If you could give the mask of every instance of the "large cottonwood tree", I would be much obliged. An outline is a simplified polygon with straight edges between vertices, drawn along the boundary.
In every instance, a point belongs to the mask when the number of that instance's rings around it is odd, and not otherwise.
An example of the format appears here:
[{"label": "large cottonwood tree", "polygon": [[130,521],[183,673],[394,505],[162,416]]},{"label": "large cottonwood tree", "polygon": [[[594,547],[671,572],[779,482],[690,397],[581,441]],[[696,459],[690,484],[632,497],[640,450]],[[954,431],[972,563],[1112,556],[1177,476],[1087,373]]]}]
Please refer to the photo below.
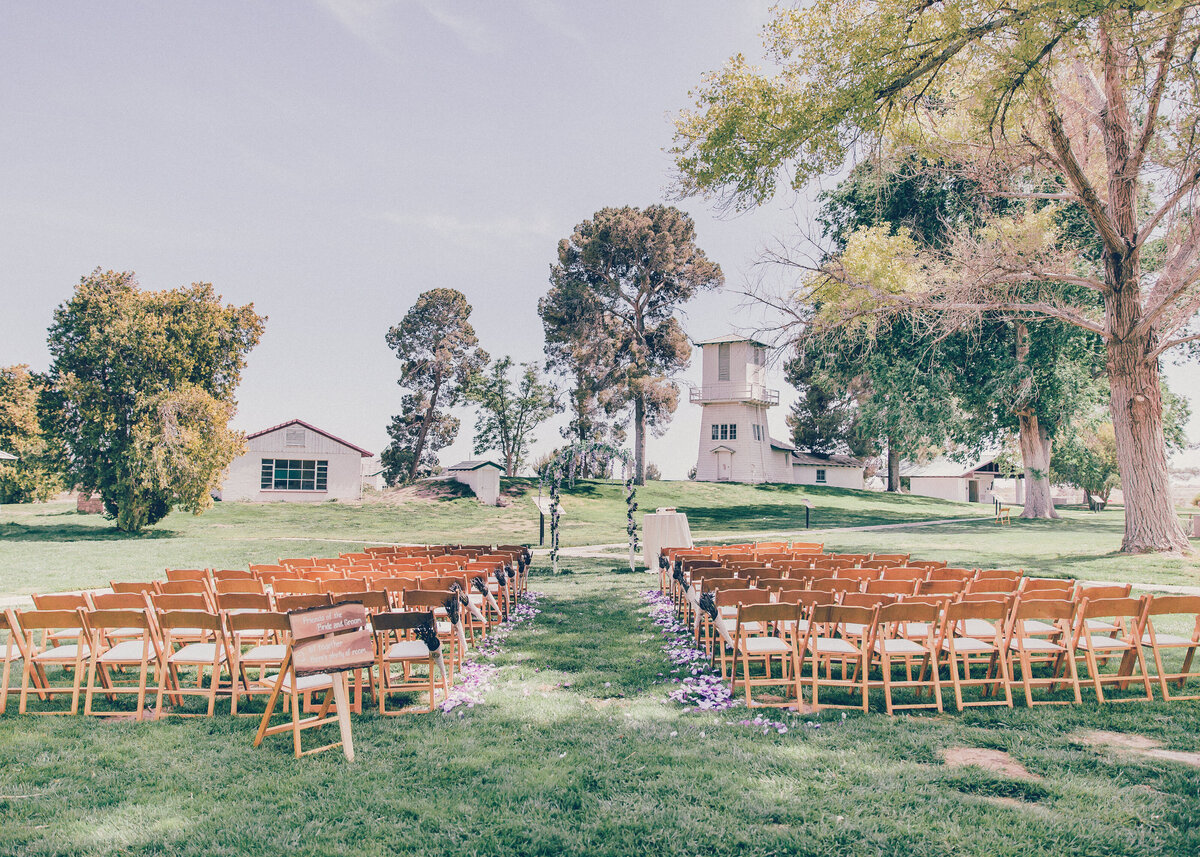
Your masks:
[{"label": "large cottonwood tree", "polygon": [[[936,260],[874,235],[854,265],[831,273],[867,292],[876,305],[904,304],[964,313],[1009,312],[1053,318],[1098,334],[1105,346],[1116,447],[1126,505],[1123,551],[1186,551],[1190,548],[1170,498],[1158,362],[1166,350],[1200,338],[1193,325],[1200,306],[1200,221],[1191,215],[1200,173],[1200,73],[1194,60],[1200,40],[1200,3],[963,0],[934,4],[910,0],[816,0],[800,9],[779,11],[767,32],[774,73],[763,73],[737,56],[700,88],[697,105],[678,119],[676,154],[683,192],[713,194],[740,208],[772,197],[781,173],[799,188],[818,175],[838,170],[872,144],[909,145],[936,152],[948,162],[969,165],[982,190],[1009,198],[1079,206],[1100,247],[1095,265],[1087,265],[1074,245],[1060,243],[1051,210],[1040,208],[999,220],[995,229],[961,235]],[[1076,301],[1052,284],[1081,287],[1100,299],[1100,312],[1088,300]],[[919,287],[889,288],[897,269],[906,267]],[[858,263],[869,256],[890,275],[882,280]]]},{"label": "large cottonwood tree", "polygon": [[559,243],[557,264],[551,268],[549,293],[539,301],[539,313],[543,321],[548,365],[564,374],[588,378],[588,395],[594,395],[610,414],[631,406],[633,412],[635,481],[644,484],[646,436],[648,429],[665,430],[678,401],[678,388],[671,378],[689,363],[691,347],[676,316],[681,306],[699,292],[719,287],[724,281],[721,269],[696,245],[694,223],[687,214],[671,206],[654,205],[641,209],[630,207],[601,209]]}]

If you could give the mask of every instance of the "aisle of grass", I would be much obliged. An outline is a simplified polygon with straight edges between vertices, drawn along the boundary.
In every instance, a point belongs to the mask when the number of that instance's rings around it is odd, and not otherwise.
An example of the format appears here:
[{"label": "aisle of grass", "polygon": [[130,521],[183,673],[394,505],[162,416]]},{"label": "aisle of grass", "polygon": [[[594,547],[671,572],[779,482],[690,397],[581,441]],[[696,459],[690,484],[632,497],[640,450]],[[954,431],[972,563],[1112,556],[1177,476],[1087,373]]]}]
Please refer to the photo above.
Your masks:
[{"label": "aisle of grass", "polygon": [[[819,730],[801,726],[779,736],[734,725],[738,715],[687,713],[665,700],[670,671],[639,591],[653,579],[646,575],[618,575],[594,563],[574,563],[574,575],[533,577],[533,587],[546,593],[540,617],[513,633],[499,659],[500,675],[485,704],[462,714],[382,719],[367,713],[354,721],[358,760],[350,766],[332,752],[296,762],[283,739],[256,750],[250,746],[255,724],[250,718],[104,724],[82,718],[0,717],[0,853],[5,855],[484,854],[693,855],[821,854],[952,855],[1195,855],[1200,846],[1200,768],[1089,747],[1080,740],[1081,729],[1137,732],[1177,751],[1200,751],[1200,705],[1193,703],[980,712],[932,717],[824,716]],[[1005,750],[1039,780],[942,765],[941,751],[957,745]]]}]

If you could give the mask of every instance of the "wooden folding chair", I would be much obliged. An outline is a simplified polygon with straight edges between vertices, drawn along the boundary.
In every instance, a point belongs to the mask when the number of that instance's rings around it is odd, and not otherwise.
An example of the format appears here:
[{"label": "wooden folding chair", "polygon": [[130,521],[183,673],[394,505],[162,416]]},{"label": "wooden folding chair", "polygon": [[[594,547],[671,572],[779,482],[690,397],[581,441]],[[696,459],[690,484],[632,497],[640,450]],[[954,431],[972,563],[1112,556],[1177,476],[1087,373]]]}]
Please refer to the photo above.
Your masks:
[{"label": "wooden folding chair", "polygon": [[[337,677],[325,673],[297,676],[292,661],[292,647],[290,641],[285,647],[285,655],[277,675],[264,677],[260,683],[270,686],[270,695],[253,746],[259,747],[266,736],[290,731],[293,739],[293,749],[296,758],[334,748],[342,744],[341,740],[306,750],[302,747],[302,734],[304,730],[335,724],[339,719],[337,715],[330,716],[329,711],[333,704],[334,695],[333,684]],[[310,717],[301,717],[300,698],[323,691],[324,695],[318,711]],[[286,694],[288,702],[289,722],[270,726],[270,718],[280,694]]]},{"label": "wooden folding chair", "polygon": [[[907,601],[880,606],[876,613],[870,636],[870,650],[874,664],[880,669],[887,713],[891,716],[897,710],[934,708],[942,713],[943,705],[936,639],[941,629],[941,609],[939,603],[922,603]],[[893,691],[897,688],[911,688],[919,692],[929,689],[933,692],[933,702],[896,704],[893,700]],[[893,659],[902,660],[905,670],[905,679],[895,679]],[[917,678],[913,677],[913,662],[918,658],[921,662]],[[916,632],[919,627],[924,633]]]},{"label": "wooden folding chair", "polygon": [[864,589],[865,594],[885,594],[899,596],[912,596],[917,592],[918,581],[892,580],[880,579],[866,581]]},{"label": "wooden folding chair", "polygon": [[217,596],[232,594],[257,594],[261,595],[266,593],[266,589],[262,580],[250,578],[251,579],[222,579],[214,582],[214,590]]},{"label": "wooden folding chair", "polygon": [[[252,577],[259,578],[266,573],[284,573],[291,574],[295,573],[281,565],[275,564],[249,564],[249,573]],[[212,574],[214,580],[224,579],[224,573],[234,570],[214,570]],[[244,572],[236,572],[240,574]]]},{"label": "wooden folding chair", "polygon": [[316,580],[306,578],[302,579],[284,579],[280,578],[272,581],[272,590],[277,598],[282,595],[308,595],[321,594],[321,584]]},{"label": "wooden folding chair", "polygon": [[319,581],[320,590],[334,596],[345,593],[354,592],[361,592],[367,589],[367,583],[365,579],[361,578],[338,578],[334,579],[327,579]]},{"label": "wooden folding chair", "polygon": [[[1071,642],[1078,658],[1082,651],[1088,679],[1093,686],[1099,703],[1153,700],[1153,695],[1137,625],[1143,614],[1148,596],[1138,599],[1130,598],[1082,599],[1077,610]],[[1123,690],[1139,678],[1144,687],[1144,697],[1105,697],[1102,685],[1118,683]],[[1109,635],[1093,634],[1089,628],[1089,620],[1105,619],[1105,629],[1117,628],[1116,634],[1110,630]],[[1120,654],[1119,666],[1115,674],[1102,672],[1102,663]]]},{"label": "wooden folding chair", "polygon": [[[858,708],[865,712],[869,710],[869,691],[868,674],[870,662],[869,639],[854,641],[839,635],[838,629],[848,624],[869,627],[873,626],[876,608],[833,605],[820,605],[813,608],[801,653],[810,663],[811,702],[814,709],[827,708]],[[857,691],[862,699],[859,705],[823,703],[819,700],[821,687],[843,689],[850,693]],[[840,678],[835,678],[833,668],[835,661],[840,665]]]},{"label": "wooden folding chair", "polygon": [[[160,717],[170,712],[180,716],[199,716],[181,711],[167,712],[163,706],[164,693],[169,693],[176,705],[182,705],[183,696],[202,696],[208,699],[207,716],[213,716],[222,672],[228,661],[228,649],[220,616],[206,611],[188,610],[166,610],[158,612],[157,621],[162,633],[162,662],[159,668],[159,678],[155,707]],[[190,667],[196,670],[196,688],[185,688],[180,679],[180,667]],[[210,670],[210,681],[207,690],[203,685],[205,667]],[[202,639],[195,640],[198,631]]]},{"label": "wooden folding chair", "polygon": [[190,581],[200,581],[206,583],[210,583],[210,577],[208,569],[180,569],[166,568],[165,573],[167,582]]},{"label": "wooden folding chair", "polygon": [[966,581],[960,580],[926,580],[917,582],[917,596],[956,596],[962,593],[966,586]]},{"label": "wooden folding chair", "polygon": [[976,580],[1001,579],[1005,579],[1014,578],[1020,580],[1024,575],[1024,571],[1019,569],[1015,570],[1011,569],[981,569],[976,572]]},{"label": "wooden folding chair", "polygon": [[288,568],[301,569],[309,569],[317,567],[321,561],[313,558],[282,558],[278,561],[278,565]]},{"label": "wooden folding chair", "polygon": [[[372,621],[376,642],[378,677],[376,685],[380,715],[406,714],[405,709],[387,710],[387,700],[390,694],[428,692],[429,700],[428,712],[433,712],[436,704],[436,688],[440,685],[444,699],[448,692],[448,676],[444,669],[440,677],[435,677],[439,669],[435,652],[429,648],[436,638],[440,647],[441,643],[434,630],[432,637],[428,632],[435,624],[433,611],[410,611],[381,614]],[[415,672],[413,668],[419,664],[425,667],[425,675]],[[400,665],[401,671],[399,675],[393,672],[394,665]]]},{"label": "wooden folding chair", "polygon": [[1018,591],[1020,584],[1020,577],[994,577],[992,578],[977,578],[968,582],[966,590],[967,593],[987,593],[1007,595],[1013,595]]},{"label": "wooden folding chair", "polygon": [[927,569],[919,567],[907,566],[893,566],[882,570],[881,579],[891,581],[921,581],[926,579],[929,573]]},{"label": "wooden folding chair", "polygon": [[[85,667],[91,652],[86,618],[82,610],[36,610],[14,611],[15,621],[11,623],[24,637],[19,649],[22,655],[22,676],[18,712],[51,715],[77,713]],[[71,694],[70,710],[65,711],[44,711],[28,712],[27,705],[30,685],[41,700],[51,700],[55,695]],[[51,666],[70,673],[71,685],[53,684],[47,671]],[[74,643],[55,644],[54,632],[67,632],[59,639],[74,639]],[[41,631],[41,645],[35,638],[34,631]]]},{"label": "wooden folding chair", "polygon": [[275,608],[278,612],[285,613],[322,606],[329,606],[332,602],[330,596],[326,593],[308,593],[310,594],[284,595],[278,595],[274,597]]},{"label": "wooden folding chair", "polygon": [[454,593],[444,590],[420,589],[405,592],[405,603],[408,609],[423,610],[432,610],[435,618],[435,626],[439,639],[449,646],[449,657],[443,657],[447,664],[448,682],[453,685],[455,674],[461,667],[465,659],[465,631],[461,625],[462,617],[460,611],[458,624],[451,621],[446,609],[446,601],[458,598]]},{"label": "wooden folding chair", "polygon": [[[50,594],[33,594],[31,598],[36,610],[61,610],[74,611],[91,609],[91,605],[84,593],[52,593]],[[47,629],[43,631],[41,644],[43,648],[49,645],[61,645],[71,640],[86,643],[86,634],[84,639],[79,639],[79,627],[58,629]]]},{"label": "wooden folding chair", "polygon": [[930,581],[959,581],[965,584],[974,578],[975,572],[971,569],[951,567],[929,569],[927,579]]},{"label": "wooden folding chair", "polygon": [[110,588],[113,593],[122,594],[143,594],[148,595],[157,591],[157,586],[155,582],[130,582],[110,581]]},{"label": "wooden folding chair", "polygon": [[[1200,678],[1200,669],[1193,668],[1196,653],[1200,645],[1200,596],[1162,595],[1149,598],[1138,623],[1138,636],[1142,646],[1150,646],[1156,669],[1155,676],[1164,700],[1173,701],[1200,699],[1200,689],[1191,694],[1182,694],[1190,680]],[[1191,633],[1176,634],[1160,630],[1156,625],[1165,616],[1192,623]],[[1164,658],[1178,657],[1181,653],[1182,661],[1175,671],[1168,670]],[[1170,685],[1175,685],[1177,693],[1170,690]]]},{"label": "wooden folding chair", "polygon": [[861,582],[865,582],[880,579],[883,572],[881,569],[875,569],[857,567],[853,568],[840,568],[835,571],[835,579],[856,580]]},{"label": "wooden folding chair", "polygon": [[[801,614],[800,605],[785,603],[738,604],[735,620],[734,649],[730,673],[731,693],[736,694],[739,685],[743,687],[746,707],[769,707],[800,706],[802,702],[797,644],[795,633]],[[790,689],[790,695],[780,700],[765,701],[752,699],[752,690],[754,686]],[[754,664],[762,666],[762,675],[755,677]],[[771,628],[780,629],[780,633],[773,635],[763,632]],[[778,677],[774,674],[773,665],[777,660],[779,667]],[[738,677],[738,665],[742,666],[742,677]]]},{"label": "wooden folding chair", "polygon": [[871,555],[870,561],[875,562],[885,562],[890,564],[895,567],[906,566],[911,556],[910,554],[904,553],[876,553]]},{"label": "wooden folding chair", "polygon": [[242,580],[261,579],[260,574],[253,571],[257,568],[262,570],[275,569],[277,573],[287,573],[282,567],[270,566],[255,566],[251,565],[250,570],[230,569],[215,569],[211,571],[210,576],[214,583],[218,581],[227,580]]},{"label": "wooden folding chair", "polygon": [[[139,611],[150,617],[151,626],[153,630],[153,610],[148,593],[113,593],[93,592],[88,594],[89,612],[97,610],[112,611]],[[140,640],[146,635],[146,629],[142,624],[125,627],[115,627],[102,629],[102,638],[106,646],[115,644],[124,640]]]},{"label": "wooden folding chair", "polygon": [[[939,645],[940,652],[945,655],[954,689],[956,708],[960,712],[966,707],[1013,705],[1008,661],[1004,651],[1005,641],[1004,632],[1009,606],[1008,601],[1002,599],[991,601],[976,600],[952,602],[946,606]],[[982,699],[966,701],[962,689],[967,687],[981,687],[984,694]],[[972,666],[984,668],[984,676],[977,678],[972,676]],[[986,631],[982,634],[966,633],[968,627]],[[996,691],[1002,692],[1003,698],[991,698]]]},{"label": "wooden folding chair", "polygon": [[20,694],[20,689],[10,684],[10,671],[14,661],[20,661],[22,670],[27,660],[27,649],[24,637],[14,611],[7,610],[0,614],[0,632],[4,632],[5,640],[5,653],[2,671],[0,675],[0,715],[5,712],[9,693]]},{"label": "wooden folding chair", "polygon": [[157,582],[157,594],[174,595],[195,594],[209,598],[211,594],[208,583],[202,580],[185,579],[181,580]]},{"label": "wooden folding chair", "polygon": [[[147,687],[153,673],[159,670],[162,657],[161,646],[156,626],[147,610],[100,610],[91,611],[86,617],[91,633],[91,654],[89,659],[84,714],[91,716],[126,716],[128,712],[118,711],[97,712],[93,710],[94,695],[97,689],[97,676],[101,676],[102,684],[100,690],[112,700],[121,694],[136,694],[135,719],[141,720],[144,712]],[[138,667],[138,684],[119,684],[114,679],[114,670],[127,667]],[[119,629],[139,629],[139,637],[109,644],[111,638],[109,633]]]},{"label": "wooden folding chair", "polygon": [[910,558],[907,564],[910,567],[916,567],[923,568],[929,571],[947,566],[949,562],[942,560],[920,560]]},{"label": "wooden folding chair", "polygon": [[824,543],[793,542],[788,550],[793,554],[806,554],[821,555],[824,549]]},{"label": "wooden folding chair", "polygon": [[[1029,600],[1019,599],[1011,611],[1008,623],[1005,648],[1011,680],[1016,684],[1016,664],[1020,665],[1021,683],[1028,706],[1044,704],[1070,704],[1069,700],[1048,699],[1034,700],[1031,689],[1036,686],[1049,687],[1052,692],[1060,684],[1068,684],[1072,691],[1074,704],[1081,704],[1080,686],[1076,666],[1075,652],[1071,642],[1071,624],[1076,608],[1071,600]],[[1054,629],[1055,640],[1025,632],[1029,622],[1046,623]],[[1051,668],[1051,677],[1037,677],[1033,675],[1033,660],[1035,656]]]},{"label": "wooden folding chair", "polygon": [[[271,695],[274,686],[266,679],[266,670],[281,671],[286,657],[289,626],[286,614],[264,611],[245,611],[225,614],[231,679],[231,715],[237,716],[240,696]],[[253,679],[251,671],[258,671]]]}]

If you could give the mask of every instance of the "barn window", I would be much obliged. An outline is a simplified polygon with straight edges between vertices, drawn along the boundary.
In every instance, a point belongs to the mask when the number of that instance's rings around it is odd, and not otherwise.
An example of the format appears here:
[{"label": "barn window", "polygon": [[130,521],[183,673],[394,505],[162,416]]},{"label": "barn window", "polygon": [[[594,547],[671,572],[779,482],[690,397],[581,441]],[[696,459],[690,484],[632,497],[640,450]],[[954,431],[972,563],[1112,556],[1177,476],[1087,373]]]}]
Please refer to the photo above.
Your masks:
[{"label": "barn window", "polygon": [[285,436],[285,447],[297,447],[304,448],[306,439],[305,436],[305,430],[299,427],[286,429]]},{"label": "barn window", "polygon": [[822,468],[816,469],[815,481],[818,483],[827,483],[826,473],[826,469]]},{"label": "barn window", "polygon": [[260,489],[267,490],[309,491],[327,491],[327,482],[328,460],[320,460],[262,459]]}]

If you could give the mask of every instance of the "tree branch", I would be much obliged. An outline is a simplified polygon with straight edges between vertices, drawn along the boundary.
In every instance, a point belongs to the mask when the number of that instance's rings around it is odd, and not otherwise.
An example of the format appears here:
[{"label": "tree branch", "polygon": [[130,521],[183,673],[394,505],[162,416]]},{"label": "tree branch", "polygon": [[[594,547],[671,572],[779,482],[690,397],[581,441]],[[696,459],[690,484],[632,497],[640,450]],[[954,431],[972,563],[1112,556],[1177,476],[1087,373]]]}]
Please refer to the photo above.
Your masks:
[{"label": "tree branch", "polygon": [[1171,25],[1163,44],[1159,63],[1146,108],[1146,116],[1141,133],[1130,158],[1130,170],[1135,175],[1139,173],[1155,130],[1156,122],[1169,75],[1170,63],[1174,54],[1176,42],[1184,21],[1184,9],[1180,8],[1174,12]]},{"label": "tree branch", "polygon": [[1200,333],[1198,333],[1168,341],[1160,346],[1151,353],[1150,359],[1155,359],[1168,349],[1193,341],[1200,341]]},{"label": "tree branch", "polygon": [[1191,174],[1184,179],[1174,193],[1165,201],[1148,221],[1139,228],[1134,241],[1134,247],[1140,247],[1152,235],[1153,231],[1165,216],[1191,191],[1195,188],[1200,180],[1200,167],[1197,167]]}]

